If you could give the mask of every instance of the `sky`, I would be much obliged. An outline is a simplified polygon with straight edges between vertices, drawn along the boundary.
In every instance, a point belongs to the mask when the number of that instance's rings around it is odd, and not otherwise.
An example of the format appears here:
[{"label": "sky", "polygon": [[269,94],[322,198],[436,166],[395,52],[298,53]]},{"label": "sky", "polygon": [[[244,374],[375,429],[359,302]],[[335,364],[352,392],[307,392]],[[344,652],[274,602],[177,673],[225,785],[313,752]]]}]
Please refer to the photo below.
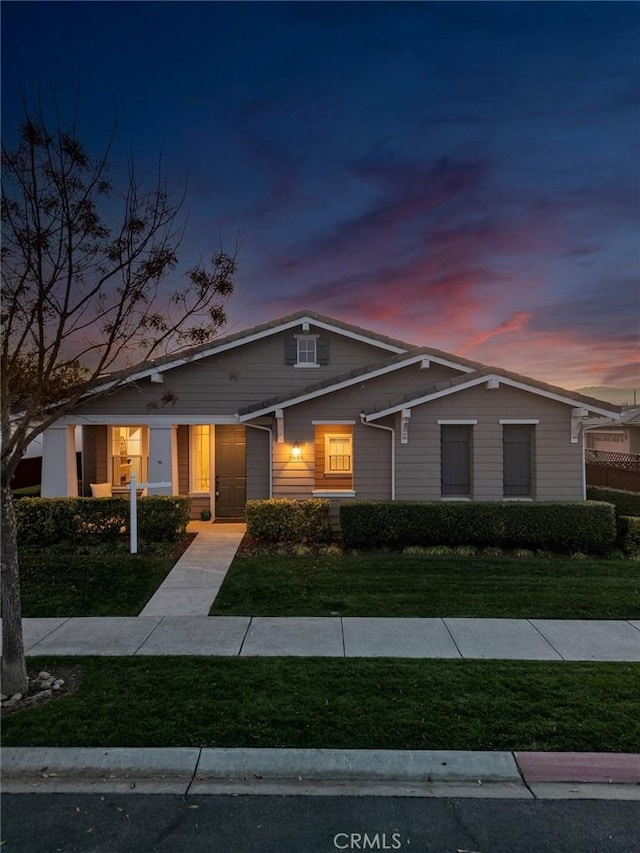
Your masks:
[{"label": "sky", "polygon": [[5,141],[22,118],[22,104],[56,99],[61,116],[77,114],[79,134],[91,152],[101,154],[116,125],[111,158],[117,171],[132,153],[139,173],[153,177],[159,160],[173,185],[187,184],[188,223],[180,255],[182,271],[219,250],[239,250],[235,292],[228,304],[228,333],[302,309],[317,311],[418,345],[434,347],[572,389],[597,385],[639,388],[638,343],[640,307],[640,3],[616,2],[317,2],[8,2],[2,3],[2,118]]}]

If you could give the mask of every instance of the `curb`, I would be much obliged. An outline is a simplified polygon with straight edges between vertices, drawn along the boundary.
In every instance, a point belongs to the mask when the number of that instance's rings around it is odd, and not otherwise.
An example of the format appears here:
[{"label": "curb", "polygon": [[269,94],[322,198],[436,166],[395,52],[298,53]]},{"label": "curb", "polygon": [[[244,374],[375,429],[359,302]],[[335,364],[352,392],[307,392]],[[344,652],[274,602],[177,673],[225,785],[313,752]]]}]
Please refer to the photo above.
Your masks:
[{"label": "curb", "polygon": [[479,751],[204,748],[118,748],[110,749],[9,747],[2,750],[3,791],[11,793],[38,792],[90,792],[202,794],[239,793],[264,794],[368,794],[414,796],[493,796],[523,798],[555,798],[562,797],[640,799],[640,754],[503,752]]}]

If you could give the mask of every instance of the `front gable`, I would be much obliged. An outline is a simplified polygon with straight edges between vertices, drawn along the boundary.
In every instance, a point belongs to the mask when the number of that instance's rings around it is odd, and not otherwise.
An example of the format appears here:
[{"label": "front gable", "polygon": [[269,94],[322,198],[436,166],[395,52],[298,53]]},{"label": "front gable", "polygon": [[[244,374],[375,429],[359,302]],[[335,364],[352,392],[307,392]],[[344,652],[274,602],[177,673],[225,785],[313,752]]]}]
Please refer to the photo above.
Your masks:
[{"label": "front gable", "polygon": [[106,396],[87,400],[75,410],[74,416],[143,416],[161,412],[171,415],[174,419],[213,418],[235,418],[238,411],[266,398],[288,396],[311,382],[330,382],[333,377],[346,371],[360,370],[366,365],[407,352],[411,345],[371,333],[312,314],[303,314],[220,340],[217,344],[155,362],[136,371]]}]

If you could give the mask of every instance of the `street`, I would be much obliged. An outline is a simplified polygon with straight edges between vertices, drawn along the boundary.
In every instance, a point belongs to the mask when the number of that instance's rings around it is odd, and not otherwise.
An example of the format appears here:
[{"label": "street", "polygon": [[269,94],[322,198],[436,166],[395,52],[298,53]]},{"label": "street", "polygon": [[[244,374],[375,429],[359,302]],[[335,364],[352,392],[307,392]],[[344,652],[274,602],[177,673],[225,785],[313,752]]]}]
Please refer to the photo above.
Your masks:
[{"label": "street", "polygon": [[398,850],[413,853],[567,853],[636,853],[640,848],[640,802],[602,800],[528,800],[395,797],[231,796],[183,797],[174,795],[112,794],[7,794],[2,797],[2,853],[156,853],[182,853],[326,853],[357,850]]}]

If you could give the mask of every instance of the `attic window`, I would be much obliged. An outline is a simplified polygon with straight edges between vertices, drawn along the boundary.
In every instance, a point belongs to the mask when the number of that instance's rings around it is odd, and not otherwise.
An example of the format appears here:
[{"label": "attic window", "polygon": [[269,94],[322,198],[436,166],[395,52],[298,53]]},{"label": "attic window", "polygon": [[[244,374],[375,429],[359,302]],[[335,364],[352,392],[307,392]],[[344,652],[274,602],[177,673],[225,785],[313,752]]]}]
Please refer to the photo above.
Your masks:
[{"label": "attic window", "polygon": [[292,336],[285,341],[285,363],[293,366],[302,368],[317,367],[328,364],[328,340],[317,334],[297,334]]},{"label": "attic window", "polygon": [[318,366],[317,355],[317,335],[296,335],[297,347],[297,359],[296,364],[299,366]]}]

